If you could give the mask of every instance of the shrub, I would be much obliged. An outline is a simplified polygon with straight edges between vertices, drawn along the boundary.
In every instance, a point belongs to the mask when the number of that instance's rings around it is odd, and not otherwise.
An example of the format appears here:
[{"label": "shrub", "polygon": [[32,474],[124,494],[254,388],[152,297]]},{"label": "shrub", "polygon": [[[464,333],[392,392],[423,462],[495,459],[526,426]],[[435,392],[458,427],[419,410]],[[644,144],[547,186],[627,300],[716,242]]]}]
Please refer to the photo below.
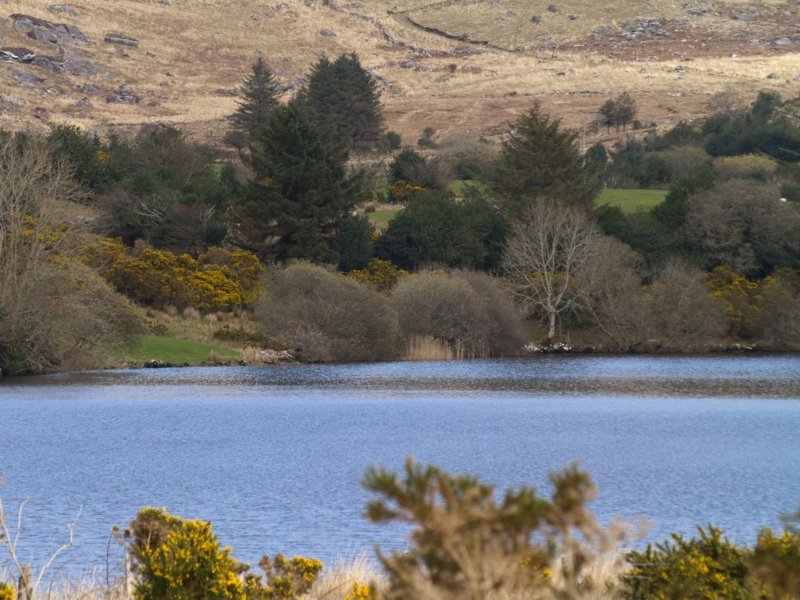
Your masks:
[{"label": "shrub", "polygon": [[185,520],[169,514],[165,509],[144,508],[140,511],[131,525],[133,536],[131,555],[133,562],[133,571],[137,578],[133,596],[138,600],[191,600],[201,598],[212,600],[244,600],[244,587],[237,574],[239,567],[236,561],[231,557],[229,548],[221,549],[209,523],[195,520]]},{"label": "shrub", "polygon": [[725,156],[714,159],[713,164],[714,170],[717,176],[725,179],[740,178],[754,178],[764,181],[776,174],[778,167],[778,161],[770,157],[756,154],[748,154],[737,156]]},{"label": "shrub", "polygon": [[347,273],[347,276],[357,281],[370,284],[381,291],[387,291],[392,288],[399,279],[409,273],[398,267],[389,261],[375,258],[371,260],[365,269],[355,269]]},{"label": "shrub", "polygon": [[14,600],[15,596],[14,588],[10,585],[2,582],[0,582],[0,600]]},{"label": "shrub", "polygon": [[800,531],[785,530],[782,535],[777,536],[769,529],[765,529],[760,532],[752,557],[752,570],[759,583],[768,589],[770,597],[777,598],[800,598]]},{"label": "shrub", "polygon": [[407,339],[417,336],[428,336],[444,341],[452,347],[462,349],[457,353],[465,357],[480,357],[512,352],[521,345],[520,331],[521,326],[517,311],[495,281],[489,276],[465,272],[426,272],[405,277],[398,282],[391,295],[391,303],[399,315],[401,328]]},{"label": "shrub", "polygon": [[263,334],[299,351],[303,361],[354,361],[390,359],[397,356],[399,333],[396,314],[390,309],[384,299],[373,288],[345,276],[308,263],[295,263],[283,268],[277,268],[268,274],[265,286],[267,293],[256,306],[255,318],[260,324]]},{"label": "shrub", "polygon": [[[433,466],[422,466],[408,459],[403,477],[384,469],[372,467],[366,473],[362,483],[366,489],[381,496],[367,505],[367,517],[374,522],[403,522],[411,525],[410,546],[404,553],[395,551],[389,556],[378,554],[389,578],[386,600],[403,600],[411,598],[453,598],[473,600],[546,597],[563,598],[602,597],[599,583],[586,575],[599,551],[608,550],[613,534],[598,527],[586,504],[594,498],[596,490],[589,476],[574,466],[550,476],[554,490],[550,501],[539,496],[528,486],[498,495],[492,486],[470,475],[452,476]],[[557,561],[561,577],[557,580],[550,576]]]},{"label": "shrub", "polygon": [[279,553],[272,561],[266,554],[259,563],[264,572],[264,580],[259,576],[252,574],[245,577],[245,596],[247,600],[295,600],[308,592],[322,569],[324,565],[319,560],[297,556],[288,559]]},{"label": "shrub", "polygon": [[688,540],[677,534],[672,534],[672,541],[648,546],[644,552],[632,551],[625,556],[632,569],[621,577],[631,597],[675,599],[692,598],[750,598],[747,582],[749,551],[731,544],[723,535],[720,529],[710,526],[707,531],[698,527],[699,537]]}]

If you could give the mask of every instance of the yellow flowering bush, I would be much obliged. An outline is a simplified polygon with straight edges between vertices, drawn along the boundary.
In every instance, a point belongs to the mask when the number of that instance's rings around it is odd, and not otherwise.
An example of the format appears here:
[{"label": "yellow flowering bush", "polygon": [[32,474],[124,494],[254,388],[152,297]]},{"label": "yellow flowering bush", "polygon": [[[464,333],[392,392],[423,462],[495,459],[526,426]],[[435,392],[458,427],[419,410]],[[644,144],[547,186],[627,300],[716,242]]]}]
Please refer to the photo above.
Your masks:
[{"label": "yellow flowering bush", "polygon": [[134,590],[134,597],[138,600],[245,600],[244,586],[238,575],[241,566],[230,555],[230,549],[220,547],[209,523],[197,520],[185,520],[169,514],[165,509],[144,508],[140,511],[131,526],[134,538],[131,547],[133,570],[137,579]]},{"label": "yellow flowering bush", "polygon": [[761,298],[759,292],[759,283],[748,279],[738,274],[729,265],[722,265],[715,268],[708,275],[708,284],[714,297],[724,300],[727,305],[726,309],[730,334],[739,337],[749,337],[752,320],[759,314],[759,302]]},{"label": "yellow flowering bush", "polygon": [[10,585],[2,582],[0,582],[0,600],[14,600],[15,596],[14,588]]},{"label": "yellow flowering bush", "polygon": [[765,529],[760,532],[753,554],[752,565],[753,574],[758,580],[762,587],[769,591],[769,598],[800,598],[800,531],[785,530],[781,536],[776,535],[769,529]]},{"label": "yellow flowering bush", "polygon": [[264,572],[264,579],[252,573],[246,577],[245,586],[245,593],[247,600],[295,600],[309,591],[323,567],[323,563],[316,559],[299,556],[287,558],[281,554],[277,554],[272,561],[266,554],[259,563]]},{"label": "yellow flowering bush", "polygon": [[405,180],[397,180],[389,186],[389,195],[392,201],[400,203],[406,203],[413,194],[425,190],[425,187],[417,185]]},{"label": "yellow flowering bush", "polygon": [[357,269],[347,272],[348,277],[360,282],[371,284],[381,291],[386,291],[392,288],[397,281],[403,276],[408,275],[407,271],[398,267],[389,261],[375,258],[369,262],[366,269]]},{"label": "yellow flowering bush", "polygon": [[191,307],[203,312],[227,311],[252,302],[260,295],[260,279],[263,272],[263,265],[256,256],[248,252],[213,248],[196,259],[187,254],[177,255],[167,251],[147,248],[132,256],[126,255],[120,240],[106,240],[92,245],[83,251],[84,262],[96,267],[116,289],[138,303],[159,308],[174,306],[179,309]]},{"label": "yellow flowering bush", "polygon": [[349,592],[345,595],[344,600],[373,600],[377,597],[372,587],[356,582],[354,582]]},{"label": "yellow flowering bush", "polygon": [[621,577],[630,597],[660,600],[692,598],[697,600],[744,599],[752,597],[747,582],[750,550],[733,545],[724,537],[720,529],[710,526],[707,531],[698,527],[699,538],[685,539],[680,535],[672,534],[672,541],[648,546],[644,552],[632,551],[625,556],[632,569]]}]

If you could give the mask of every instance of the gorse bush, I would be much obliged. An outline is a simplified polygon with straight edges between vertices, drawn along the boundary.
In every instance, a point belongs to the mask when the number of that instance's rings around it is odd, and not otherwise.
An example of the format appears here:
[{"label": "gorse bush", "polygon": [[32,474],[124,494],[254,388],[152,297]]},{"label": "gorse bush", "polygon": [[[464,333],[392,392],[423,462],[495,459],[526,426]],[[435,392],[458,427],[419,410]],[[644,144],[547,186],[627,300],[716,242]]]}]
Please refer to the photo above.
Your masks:
[{"label": "gorse bush", "polygon": [[82,248],[83,261],[99,270],[116,289],[139,304],[160,308],[173,306],[181,310],[190,307],[203,312],[226,311],[251,304],[261,294],[260,281],[264,268],[257,256],[247,251],[211,248],[196,259],[187,254],[176,255],[169,251],[146,248],[131,255],[127,254],[120,239],[98,238]]},{"label": "gorse bush", "polygon": [[245,595],[247,600],[295,600],[308,592],[316,580],[323,567],[323,563],[315,559],[299,556],[288,558],[279,553],[272,560],[266,554],[258,564],[264,572],[263,578],[254,574],[248,574],[245,578]]},{"label": "gorse bush", "polygon": [[241,569],[237,562],[231,557],[229,548],[220,548],[209,523],[195,520],[184,520],[169,514],[163,509],[145,508],[140,511],[131,525],[133,536],[131,555],[133,562],[133,571],[137,579],[134,590],[134,597],[138,600],[244,600],[244,586],[238,574]]},{"label": "gorse bush", "polygon": [[699,538],[686,539],[674,533],[671,541],[649,546],[643,552],[633,551],[625,556],[632,569],[622,577],[630,597],[634,598],[679,599],[687,598],[708,599],[722,598],[739,599],[751,598],[747,583],[749,552],[732,544],[725,539],[720,529],[710,526],[706,530],[698,528]]},{"label": "gorse bush", "polygon": [[0,600],[15,600],[15,595],[14,588],[10,585],[2,582],[0,582]]}]

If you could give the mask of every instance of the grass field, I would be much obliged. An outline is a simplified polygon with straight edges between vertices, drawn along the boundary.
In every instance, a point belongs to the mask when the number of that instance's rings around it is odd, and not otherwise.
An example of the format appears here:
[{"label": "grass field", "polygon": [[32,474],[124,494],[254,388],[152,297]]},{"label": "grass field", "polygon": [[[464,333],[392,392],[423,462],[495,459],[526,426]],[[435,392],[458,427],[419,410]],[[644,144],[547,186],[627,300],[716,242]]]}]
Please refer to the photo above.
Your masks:
[{"label": "grass field", "polygon": [[127,355],[130,360],[141,362],[153,359],[161,360],[178,365],[188,364],[192,365],[212,363],[220,360],[225,361],[232,361],[239,360],[240,353],[228,347],[168,337],[148,335],[140,337],[134,347],[130,349]]},{"label": "grass field", "polygon": [[596,206],[608,205],[619,207],[623,213],[629,214],[641,211],[645,212],[649,211],[663,201],[667,194],[665,190],[633,189],[604,189],[595,201]]}]

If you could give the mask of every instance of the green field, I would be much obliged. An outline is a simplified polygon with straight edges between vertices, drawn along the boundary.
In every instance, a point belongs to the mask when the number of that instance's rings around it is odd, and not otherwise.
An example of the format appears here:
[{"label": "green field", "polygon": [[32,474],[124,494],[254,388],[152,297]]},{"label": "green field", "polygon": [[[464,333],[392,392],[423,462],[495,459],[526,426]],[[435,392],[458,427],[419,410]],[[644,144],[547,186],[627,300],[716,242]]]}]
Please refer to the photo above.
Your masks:
[{"label": "green field", "polygon": [[603,189],[595,201],[595,206],[607,205],[619,207],[623,213],[629,214],[641,211],[646,213],[662,202],[667,195],[667,191],[663,190],[639,189]]},{"label": "green field", "polygon": [[153,359],[162,360],[174,365],[193,364],[203,364],[215,361],[209,359],[212,352],[218,357],[226,361],[234,361],[240,359],[240,353],[230,348],[214,344],[208,344],[174,338],[148,335],[139,337],[136,343],[127,353],[129,359],[142,362]]}]

